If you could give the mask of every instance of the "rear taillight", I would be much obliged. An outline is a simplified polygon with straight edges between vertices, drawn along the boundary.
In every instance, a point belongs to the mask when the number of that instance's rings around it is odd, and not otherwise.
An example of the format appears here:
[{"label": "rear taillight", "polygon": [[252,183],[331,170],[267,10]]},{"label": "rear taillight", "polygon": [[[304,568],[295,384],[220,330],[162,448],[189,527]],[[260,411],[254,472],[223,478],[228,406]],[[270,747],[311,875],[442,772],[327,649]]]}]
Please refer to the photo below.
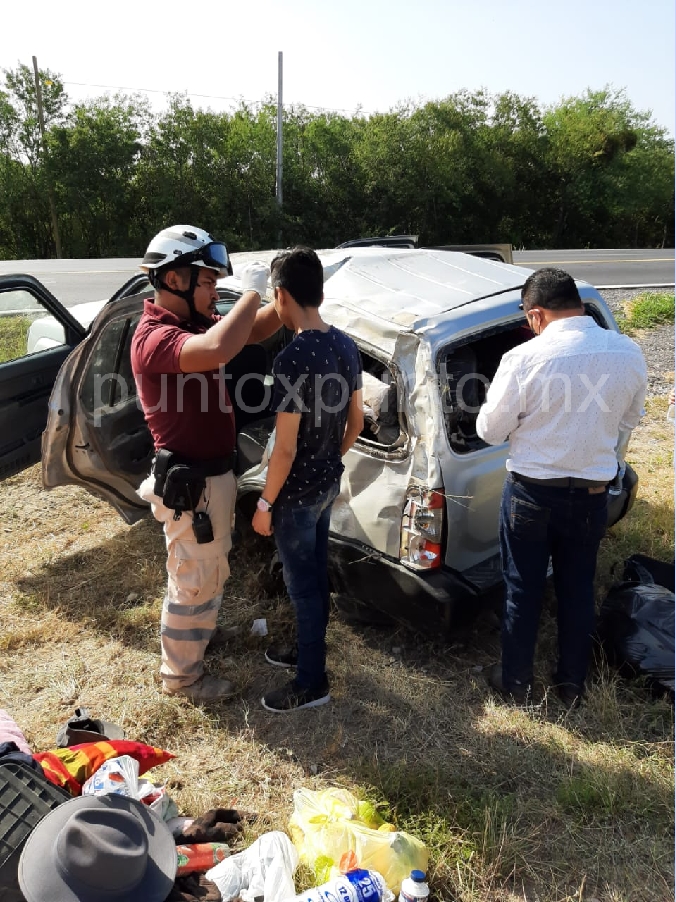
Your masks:
[{"label": "rear taillight", "polygon": [[443,489],[430,489],[424,486],[415,485],[409,487],[402,517],[400,552],[400,561],[410,567],[417,569],[429,569],[439,567],[442,562],[442,533],[444,521],[445,503]]}]

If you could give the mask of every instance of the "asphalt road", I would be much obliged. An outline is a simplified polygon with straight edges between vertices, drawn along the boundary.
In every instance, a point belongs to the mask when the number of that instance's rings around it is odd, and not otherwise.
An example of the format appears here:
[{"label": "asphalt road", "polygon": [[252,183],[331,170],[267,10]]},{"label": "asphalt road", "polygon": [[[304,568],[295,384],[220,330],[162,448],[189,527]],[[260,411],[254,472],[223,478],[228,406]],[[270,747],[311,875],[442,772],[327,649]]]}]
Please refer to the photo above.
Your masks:
[{"label": "asphalt road", "polygon": [[[615,285],[620,286],[674,284],[674,250],[620,250],[514,251],[514,262],[518,265],[534,269],[547,265],[559,266],[578,278],[590,282],[598,287]],[[112,259],[0,261],[0,274],[27,273],[37,277],[67,307],[88,301],[107,299],[129,278],[138,272],[139,259],[116,258]]]},{"label": "asphalt road", "polygon": [[517,265],[535,269],[544,266],[556,266],[562,268],[578,279],[584,280],[598,287],[645,285],[674,285],[675,258],[673,249],[658,249],[636,250],[608,249],[602,250],[514,251],[514,261]]},{"label": "asphalt road", "polygon": [[140,258],[113,258],[111,259],[83,259],[0,261],[0,275],[22,273],[29,274],[40,280],[51,293],[67,307],[84,302],[108,299],[125,282],[133,275],[139,273]]}]

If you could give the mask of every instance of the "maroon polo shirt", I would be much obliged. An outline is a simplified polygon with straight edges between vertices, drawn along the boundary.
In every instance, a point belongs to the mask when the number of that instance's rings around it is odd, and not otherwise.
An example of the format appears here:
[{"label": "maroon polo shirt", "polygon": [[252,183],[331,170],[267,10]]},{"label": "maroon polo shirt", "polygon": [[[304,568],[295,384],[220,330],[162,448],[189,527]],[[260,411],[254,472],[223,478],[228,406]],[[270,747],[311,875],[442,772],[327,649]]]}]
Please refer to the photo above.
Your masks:
[{"label": "maroon polo shirt", "polygon": [[206,328],[182,319],[151,301],[145,300],[144,310],[132,340],[131,353],[131,364],[137,387],[137,392],[156,450],[163,448],[196,460],[209,460],[229,455],[235,447],[235,428],[234,415],[225,381],[217,370],[186,374],[181,371],[179,361],[181,348],[189,336],[206,332]]}]

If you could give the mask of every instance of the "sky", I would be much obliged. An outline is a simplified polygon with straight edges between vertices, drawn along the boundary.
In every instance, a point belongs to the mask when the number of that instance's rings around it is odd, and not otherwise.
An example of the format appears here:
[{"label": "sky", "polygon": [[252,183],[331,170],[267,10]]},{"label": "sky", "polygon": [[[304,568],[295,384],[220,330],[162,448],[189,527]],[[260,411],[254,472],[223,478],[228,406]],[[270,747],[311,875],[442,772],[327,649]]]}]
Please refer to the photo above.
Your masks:
[{"label": "sky", "polygon": [[0,36],[0,69],[15,68],[20,61],[31,67],[34,54],[40,67],[59,73],[73,102],[114,92],[116,88],[150,90],[147,96],[158,111],[166,106],[166,92],[188,93],[193,104],[218,111],[230,109],[240,101],[259,101],[277,93],[279,51],[283,52],[283,102],[348,113],[386,111],[401,102],[439,99],[462,89],[513,92],[536,99],[542,106],[608,86],[624,90],[636,109],[652,112],[655,122],[674,135],[675,79],[675,16],[673,0],[355,0],[243,0],[218,0],[210,4],[170,0],[121,0],[100,4],[78,0],[32,0],[31,4],[4,3]]}]

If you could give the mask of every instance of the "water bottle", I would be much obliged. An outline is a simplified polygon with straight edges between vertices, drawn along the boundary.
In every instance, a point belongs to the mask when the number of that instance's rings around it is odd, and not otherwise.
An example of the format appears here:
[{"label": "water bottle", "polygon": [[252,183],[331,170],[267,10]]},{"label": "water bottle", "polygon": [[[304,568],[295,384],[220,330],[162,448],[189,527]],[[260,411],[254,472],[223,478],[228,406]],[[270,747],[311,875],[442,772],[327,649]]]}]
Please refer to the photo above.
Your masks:
[{"label": "water bottle", "polygon": [[425,872],[418,870],[412,870],[409,877],[405,878],[402,882],[398,902],[418,902],[418,900],[427,900],[429,896],[429,888],[425,880],[426,876]]},{"label": "water bottle", "polygon": [[309,890],[295,897],[294,902],[334,902],[339,899],[343,902],[385,902],[394,898],[392,893],[388,890],[384,880],[378,872],[364,869],[354,869],[318,887]]}]

